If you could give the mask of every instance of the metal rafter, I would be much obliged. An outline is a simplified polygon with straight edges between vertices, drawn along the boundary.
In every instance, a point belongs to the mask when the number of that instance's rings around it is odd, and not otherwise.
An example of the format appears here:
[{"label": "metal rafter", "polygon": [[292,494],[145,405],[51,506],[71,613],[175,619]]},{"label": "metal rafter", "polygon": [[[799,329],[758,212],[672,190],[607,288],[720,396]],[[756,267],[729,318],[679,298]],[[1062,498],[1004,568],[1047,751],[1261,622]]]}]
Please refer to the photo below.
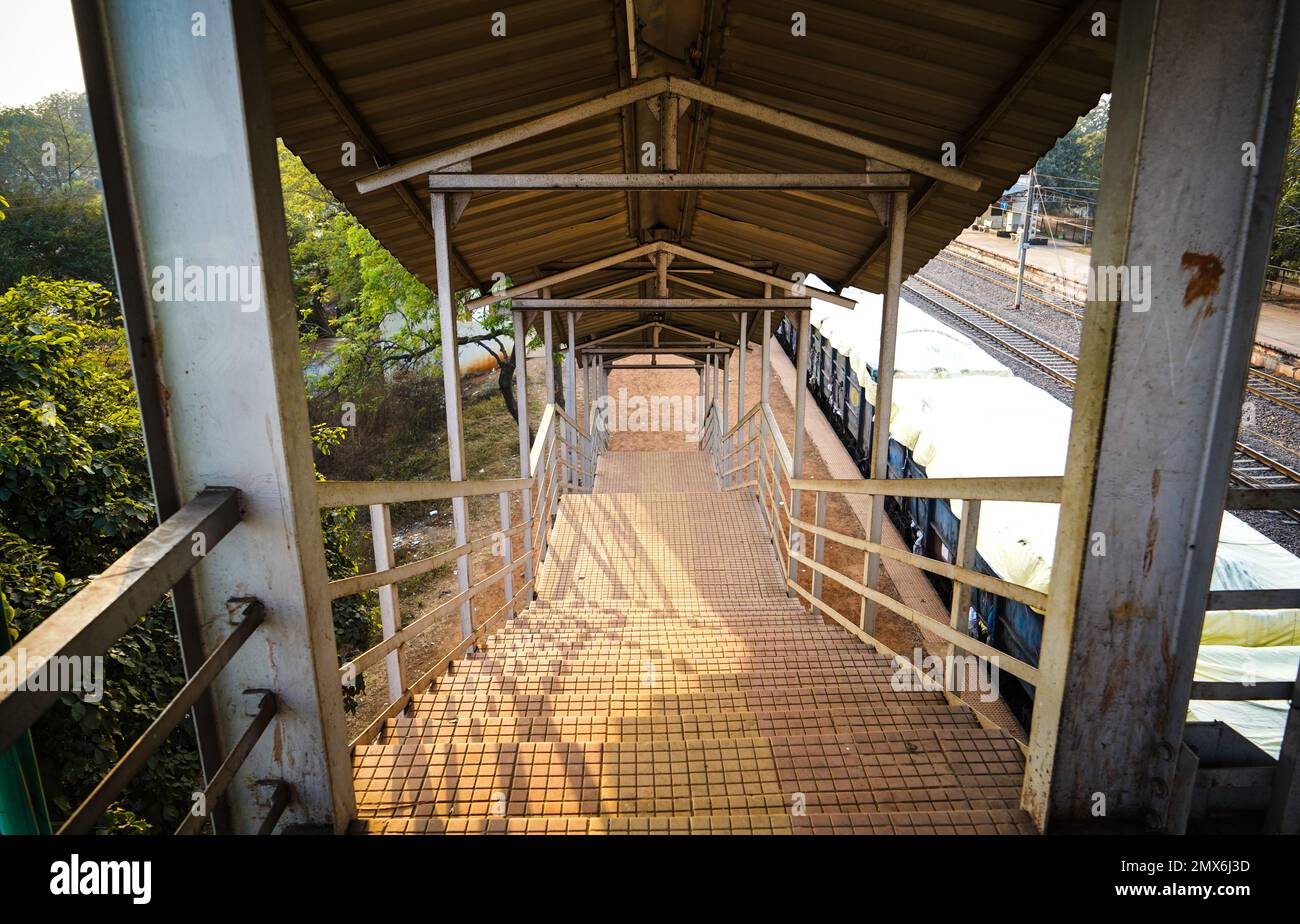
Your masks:
[{"label": "metal rafter", "polygon": [[[279,0],[263,0],[265,15],[332,110],[347,130],[368,153],[378,168],[391,164],[391,158],[364,118],[340,88],[330,71],[289,12]],[[395,187],[395,194],[416,219],[420,227],[433,239],[434,235],[431,220],[406,186],[398,183]],[[453,245],[450,250],[453,263],[467,285],[485,287],[472,271],[467,262]]]}]

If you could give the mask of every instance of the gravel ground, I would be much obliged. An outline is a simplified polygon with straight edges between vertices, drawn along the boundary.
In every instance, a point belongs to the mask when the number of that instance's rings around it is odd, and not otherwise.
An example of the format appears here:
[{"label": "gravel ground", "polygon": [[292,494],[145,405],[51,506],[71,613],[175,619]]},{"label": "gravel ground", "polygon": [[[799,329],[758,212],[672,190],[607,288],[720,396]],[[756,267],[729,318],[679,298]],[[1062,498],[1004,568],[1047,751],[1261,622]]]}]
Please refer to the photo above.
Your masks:
[{"label": "gravel ground", "polygon": [[[933,259],[922,271],[921,275],[1068,352],[1077,356],[1080,351],[1080,321],[1027,299],[1019,312],[1011,308],[1011,293],[971,274]],[[1300,415],[1259,396],[1247,394],[1239,438],[1242,443],[1294,470],[1300,471]],[[1041,371],[1004,352],[989,341],[961,327],[984,350],[1009,366],[1019,376],[1047,391],[1063,403],[1072,406],[1073,391]],[[1281,513],[1240,511],[1234,514],[1294,554],[1300,555],[1300,524]],[[931,310],[923,303],[918,306],[945,323],[953,323],[948,316]]]}]

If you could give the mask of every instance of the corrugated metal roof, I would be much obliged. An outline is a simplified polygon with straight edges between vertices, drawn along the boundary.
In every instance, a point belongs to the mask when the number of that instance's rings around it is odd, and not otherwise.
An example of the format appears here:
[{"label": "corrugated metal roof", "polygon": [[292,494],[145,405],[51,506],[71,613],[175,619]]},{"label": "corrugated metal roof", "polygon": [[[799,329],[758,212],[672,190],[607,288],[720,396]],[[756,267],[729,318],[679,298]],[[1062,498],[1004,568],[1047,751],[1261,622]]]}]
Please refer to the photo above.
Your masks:
[{"label": "corrugated metal roof", "polygon": [[[807,36],[791,35],[791,4],[782,0],[637,0],[639,80],[667,74],[704,83],[937,161],[944,142],[956,142],[960,165],[984,180],[980,192],[914,179],[904,261],[905,275],[922,266],[1020,175],[1109,88],[1119,3],[1070,0],[887,0],[797,3],[807,18]],[[536,0],[506,4],[476,0],[267,0],[270,79],[278,128],[286,143],[405,266],[431,286],[436,282],[427,190],[420,179],[362,196],[354,183],[376,169],[445,148],[617,89],[631,83],[622,0]],[[540,277],[543,264],[584,262],[663,237],[728,259],[770,261],[779,275],[811,271],[837,287],[852,284],[878,291],[883,287],[884,232],[862,191],[710,191],[697,192],[508,192],[475,194],[452,232],[457,285],[483,282],[499,271],[519,282]],[[692,104],[681,121],[680,169],[708,172],[852,172],[864,169],[862,158],[705,105]],[[645,102],[474,159],[474,172],[637,172],[641,141],[656,139],[656,122]],[[683,314],[669,320],[699,331],[736,331],[736,318],[722,312],[707,318]],[[721,276],[698,277],[742,295],[759,295],[757,285]],[[613,313],[584,316],[580,340],[617,322]],[[619,276],[595,276],[556,288],[555,296],[573,295]],[[359,147],[357,166],[343,166],[341,150],[349,140]],[[1094,10],[1107,14],[1106,36],[1092,36]],[[506,36],[492,36],[492,15],[506,13]]]}]

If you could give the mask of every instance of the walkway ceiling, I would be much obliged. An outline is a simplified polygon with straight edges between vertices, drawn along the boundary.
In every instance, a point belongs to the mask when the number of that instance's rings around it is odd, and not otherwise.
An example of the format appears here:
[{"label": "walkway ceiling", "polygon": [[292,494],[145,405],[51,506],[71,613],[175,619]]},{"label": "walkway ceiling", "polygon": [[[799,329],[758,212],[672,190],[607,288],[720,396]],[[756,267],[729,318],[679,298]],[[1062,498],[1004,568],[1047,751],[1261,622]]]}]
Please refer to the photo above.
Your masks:
[{"label": "walkway ceiling", "polygon": [[[984,181],[978,192],[913,176],[903,275],[922,267],[1091,108],[1109,85],[1119,3],[1071,0],[883,0],[798,3],[808,34],[792,36],[792,4],[768,0],[537,0],[502,5],[496,0],[265,0],[271,87],[278,132],[314,173],[405,266],[430,286],[436,283],[427,184],[422,176],[363,196],[354,184],[377,169],[459,144],[644,80],[666,75],[685,78],[937,161],[945,142],[955,142],[959,165]],[[452,232],[455,285],[485,285],[499,272],[520,283],[653,240],[666,240],[782,275],[813,272],[837,289],[851,284],[878,292],[884,285],[885,232],[863,191],[599,191],[495,191],[473,195]],[[682,172],[860,172],[863,158],[706,105],[691,103],[679,123],[679,161]],[[639,166],[642,143],[658,140],[658,123],[649,105],[643,101],[473,159],[475,173],[657,173]],[[570,297],[626,279],[605,296],[654,294],[649,262],[600,272],[553,289],[554,297]],[[762,295],[759,284],[682,262],[679,278],[747,297]],[[702,333],[738,336],[738,318],[731,312],[669,314],[662,320]],[[645,320],[643,312],[588,312],[579,320],[579,341]],[[627,7],[633,7],[637,42],[635,82],[628,47]],[[705,293],[676,280],[671,295],[697,298]],[[495,12],[505,12],[505,37],[492,35]],[[1106,14],[1105,37],[1092,35],[1097,12]],[[345,143],[356,144],[356,166],[344,165]]]}]

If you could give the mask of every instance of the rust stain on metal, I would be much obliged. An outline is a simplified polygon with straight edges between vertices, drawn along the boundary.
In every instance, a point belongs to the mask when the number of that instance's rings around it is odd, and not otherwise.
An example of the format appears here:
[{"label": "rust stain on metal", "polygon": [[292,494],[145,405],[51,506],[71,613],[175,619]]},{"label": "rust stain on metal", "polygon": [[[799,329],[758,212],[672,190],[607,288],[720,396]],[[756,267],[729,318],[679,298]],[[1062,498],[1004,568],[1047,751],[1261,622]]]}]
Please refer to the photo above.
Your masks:
[{"label": "rust stain on metal", "polygon": [[1184,307],[1190,307],[1193,302],[1203,298],[1207,303],[1201,312],[1201,317],[1208,317],[1215,313],[1216,309],[1210,300],[1218,292],[1224,269],[1222,262],[1215,254],[1202,254],[1186,251],[1182,256],[1181,265],[1183,269],[1190,270],[1192,274],[1187,284],[1184,294]]},{"label": "rust stain on metal", "polygon": [[1126,601],[1110,611],[1112,620],[1128,620],[1139,613],[1139,607],[1132,601]]},{"label": "rust stain on metal", "polygon": [[[1153,509],[1148,525],[1143,561],[1143,575],[1148,575],[1153,565],[1154,557],[1154,552],[1159,530],[1159,517]],[[1159,495],[1162,472],[1158,469],[1152,472],[1151,489],[1151,494],[1153,502]]]}]

